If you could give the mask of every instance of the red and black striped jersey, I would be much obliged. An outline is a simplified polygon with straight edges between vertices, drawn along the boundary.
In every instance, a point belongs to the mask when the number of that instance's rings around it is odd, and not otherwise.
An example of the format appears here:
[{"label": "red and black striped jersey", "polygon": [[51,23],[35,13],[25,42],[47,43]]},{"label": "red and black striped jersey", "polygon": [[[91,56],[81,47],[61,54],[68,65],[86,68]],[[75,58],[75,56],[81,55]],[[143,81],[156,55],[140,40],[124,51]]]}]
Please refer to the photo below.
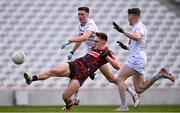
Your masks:
[{"label": "red and black striped jersey", "polygon": [[81,74],[85,75],[89,75],[94,73],[95,71],[108,62],[103,56],[104,52],[107,52],[108,56],[111,56],[109,57],[114,58],[112,53],[107,47],[101,50],[97,50],[92,48],[91,51],[90,51],[83,57],[78,58],[75,60],[70,63],[72,63],[78,66],[79,70],[81,73]]}]

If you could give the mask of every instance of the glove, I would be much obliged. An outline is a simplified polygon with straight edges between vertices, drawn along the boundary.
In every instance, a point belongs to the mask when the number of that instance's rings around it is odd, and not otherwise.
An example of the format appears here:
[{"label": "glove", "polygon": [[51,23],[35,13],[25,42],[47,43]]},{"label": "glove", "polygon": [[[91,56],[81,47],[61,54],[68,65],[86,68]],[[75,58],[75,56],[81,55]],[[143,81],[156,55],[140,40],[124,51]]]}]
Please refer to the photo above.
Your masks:
[{"label": "glove", "polygon": [[68,40],[69,41],[61,45],[61,49],[63,49],[68,45],[72,43],[72,41]]},{"label": "glove", "polygon": [[91,74],[93,75],[89,75],[89,76],[91,79],[92,80],[96,79],[95,78],[96,73]]},{"label": "glove", "polygon": [[120,33],[124,33],[124,30],[118,25],[114,22],[112,22],[113,26],[113,28],[120,32]]},{"label": "glove", "polygon": [[121,42],[119,41],[117,41],[117,42],[121,48],[125,49],[123,50],[128,50],[128,47]]},{"label": "glove", "polygon": [[70,51],[70,53],[67,58],[68,60],[72,60],[71,59],[74,53],[73,51]]}]

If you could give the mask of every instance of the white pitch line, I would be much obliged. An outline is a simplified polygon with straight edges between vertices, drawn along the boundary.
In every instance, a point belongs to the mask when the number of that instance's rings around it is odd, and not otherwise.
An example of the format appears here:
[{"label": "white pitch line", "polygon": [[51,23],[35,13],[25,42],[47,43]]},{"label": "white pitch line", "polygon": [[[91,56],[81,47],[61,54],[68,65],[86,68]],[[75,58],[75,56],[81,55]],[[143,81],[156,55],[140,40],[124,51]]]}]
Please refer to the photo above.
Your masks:
[{"label": "white pitch line", "polygon": [[[0,112],[1,113],[120,113],[118,112],[113,112],[115,111],[107,112],[66,112],[68,111],[62,112],[25,112],[21,111],[23,112]],[[167,113],[165,112],[122,112],[125,113]],[[177,113],[175,112],[166,112],[169,113]]]}]

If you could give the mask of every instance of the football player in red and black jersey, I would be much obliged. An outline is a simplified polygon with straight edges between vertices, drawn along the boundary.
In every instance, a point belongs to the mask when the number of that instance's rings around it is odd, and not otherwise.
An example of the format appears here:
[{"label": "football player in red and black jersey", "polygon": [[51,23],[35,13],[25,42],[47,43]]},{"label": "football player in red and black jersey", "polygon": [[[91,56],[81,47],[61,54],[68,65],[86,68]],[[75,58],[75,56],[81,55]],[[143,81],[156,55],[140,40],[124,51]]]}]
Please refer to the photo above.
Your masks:
[{"label": "football player in red and black jersey", "polygon": [[[112,66],[114,68],[118,70],[120,69],[120,63],[110,50],[107,48],[107,44],[108,38],[106,34],[101,32],[97,32],[94,40],[94,44],[91,50],[83,57],[78,58],[73,61],[60,64],[46,71],[42,71],[42,72],[36,74],[24,73],[24,77],[26,81],[26,83],[30,85],[33,82],[39,80],[44,80],[50,77],[69,77],[70,79],[69,84],[65,90],[63,94],[63,99],[66,104],[66,105],[63,109],[63,110],[67,110],[71,108],[73,106],[73,102],[71,98],[71,97],[83,84],[88,77],[90,75],[91,75],[102,66],[107,63],[109,62]],[[112,74],[104,74],[106,78],[107,78],[109,82],[117,84],[115,78]]]}]

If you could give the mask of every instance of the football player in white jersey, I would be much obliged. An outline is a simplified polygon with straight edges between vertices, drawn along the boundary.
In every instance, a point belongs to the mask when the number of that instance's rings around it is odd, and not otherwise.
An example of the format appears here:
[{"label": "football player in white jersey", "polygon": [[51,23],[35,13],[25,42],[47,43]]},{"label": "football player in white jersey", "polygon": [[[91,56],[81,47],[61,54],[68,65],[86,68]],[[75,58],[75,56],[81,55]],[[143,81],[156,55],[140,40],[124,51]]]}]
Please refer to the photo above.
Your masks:
[{"label": "football player in white jersey", "polygon": [[[61,49],[65,48],[68,45],[74,42],[75,44],[73,48],[70,52],[68,56],[68,60],[70,60],[72,57],[75,51],[79,48],[81,44],[84,44],[85,48],[84,47],[84,52],[81,53],[85,54],[88,53],[91,49],[92,46],[94,42],[93,39],[94,41],[95,34],[98,30],[98,29],[94,21],[92,21],[94,20],[89,18],[89,8],[87,7],[79,7],[78,10],[78,16],[80,24],[79,27],[79,36],[74,38],[70,40],[68,40],[68,42],[63,44],[61,47]],[[103,65],[100,69],[101,73],[106,76],[107,75],[113,75],[112,71],[108,65]],[[132,95],[132,99],[133,99],[135,103],[138,103],[138,101],[136,93],[131,88],[127,87],[127,91]],[[74,95],[74,104],[77,105],[79,104],[78,90]],[[91,79],[94,79],[94,75],[89,75]]]},{"label": "football player in white jersey", "polygon": [[[80,24],[79,27],[79,36],[84,38],[85,40],[80,42],[76,42],[73,48],[70,52],[68,56],[68,60],[71,60],[74,53],[80,46],[82,43],[84,47],[83,49],[83,52],[81,52],[81,56],[83,56],[90,51],[94,42],[95,33],[98,32],[98,28],[93,19],[89,18],[89,8],[87,7],[79,7],[78,10],[78,16]],[[79,104],[79,99],[78,92],[79,91],[75,92],[74,97],[74,104],[77,105]],[[90,77],[93,81],[95,75],[93,74],[94,75],[90,75]]]},{"label": "football player in white jersey", "polygon": [[128,78],[132,76],[133,78],[133,85],[136,92],[140,96],[141,92],[142,93],[152,85],[153,83],[162,78],[165,78],[170,80],[173,82],[175,82],[175,80],[173,76],[171,76],[171,75],[165,67],[162,68],[151,78],[147,80],[145,80],[144,72],[147,61],[146,55],[144,51],[147,35],[147,29],[145,25],[141,22],[140,17],[140,9],[138,8],[131,8],[133,9],[128,9],[128,17],[129,25],[132,26],[132,30],[131,32],[127,30],[123,29],[114,22],[113,23],[113,28],[115,29],[126,36],[130,41],[129,42],[129,46],[127,46],[120,42],[118,42],[121,47],[127,50],[129,50],[129,55],[127,63],[121,68],[119,73],[117,77],[119,92],[121,100],[121,104],[120,108],[116,109],[116,111],[123,111],[128,110],[128,106],[126,102],[126,85],[124,81]]}]

